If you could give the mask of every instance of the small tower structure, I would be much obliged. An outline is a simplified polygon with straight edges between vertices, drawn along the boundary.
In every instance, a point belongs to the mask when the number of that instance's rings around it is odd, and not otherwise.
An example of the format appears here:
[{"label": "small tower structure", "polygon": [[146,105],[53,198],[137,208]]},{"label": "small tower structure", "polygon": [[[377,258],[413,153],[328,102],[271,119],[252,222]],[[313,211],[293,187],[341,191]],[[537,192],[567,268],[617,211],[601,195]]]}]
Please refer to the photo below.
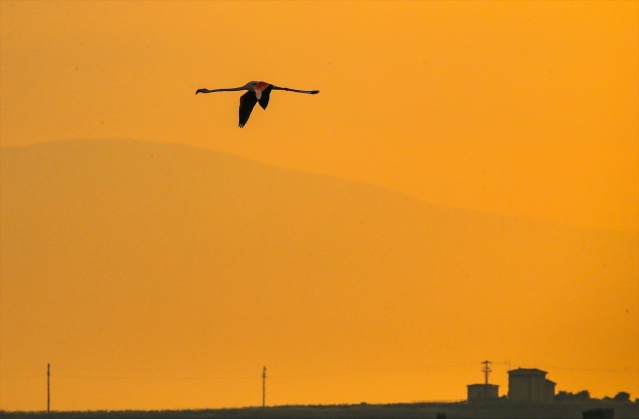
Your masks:
[{"label": "small tower structure", "polygon": [[482,402],[499,400],[498,392],[499,386],[494,384],[489,384],[489,375],[492,370],[490,367],[491,361],[486,360],[482,362],[483,366],[481,370],[484,376],[484,384],[471,384],[467,386],[467,400],[470,402]]},{"label": "small tower structure", "polygon": [[485,379],[485,385],[488,385],[488,377],[490,372],[492,372],[492,370],[489,365],[490,364],[493,362],[487,360],[482,363],[483,364],[484,364],[482,371],[484,373]]}]

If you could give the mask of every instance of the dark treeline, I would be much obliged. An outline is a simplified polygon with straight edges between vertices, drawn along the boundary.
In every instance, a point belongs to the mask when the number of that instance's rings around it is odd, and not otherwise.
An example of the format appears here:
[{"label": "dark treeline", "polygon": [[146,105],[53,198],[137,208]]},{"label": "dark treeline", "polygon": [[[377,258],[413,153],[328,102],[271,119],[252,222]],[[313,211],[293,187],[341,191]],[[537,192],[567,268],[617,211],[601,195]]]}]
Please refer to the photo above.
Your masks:
[{"label": "dark treeline", "polygon": [[[588,390],[584,390],[574,393],[563,391],[559,391],[555,396],[555,401],[579,401],[598,400],[593,398],[592,399]],[[630,394],[627,392],[621,391],[613,397],[609,397],[607,396],[602,399],[603,401],[630,402]]]}]

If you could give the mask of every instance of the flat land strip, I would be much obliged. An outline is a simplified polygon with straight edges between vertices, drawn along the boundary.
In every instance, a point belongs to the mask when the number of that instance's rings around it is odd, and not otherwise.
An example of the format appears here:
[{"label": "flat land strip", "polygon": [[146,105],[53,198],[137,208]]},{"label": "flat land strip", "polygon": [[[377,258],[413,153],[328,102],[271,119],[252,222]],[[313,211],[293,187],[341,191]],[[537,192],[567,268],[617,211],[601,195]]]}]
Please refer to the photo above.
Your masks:
[{"label": "flat land strip", "polygon": [[0,418],[45,417],[49,419],[90,419],[143,418],[155,419],[160,418],[190,418],[194,419],[207,418],[362,418],[382,419],[399,418],[492,419],[582,419],[582,412],[591,409],[614,409],[614,419],[639,419],[639,403],[626,402],[622,403],[591,401],[587,402],[561,402],[542,404],[518,404],[505,402],[495,403],[430,403],[390,404],[328,405],[257,407],[222,409],[159,411],[102,411],[80,412],[0,412]]}]

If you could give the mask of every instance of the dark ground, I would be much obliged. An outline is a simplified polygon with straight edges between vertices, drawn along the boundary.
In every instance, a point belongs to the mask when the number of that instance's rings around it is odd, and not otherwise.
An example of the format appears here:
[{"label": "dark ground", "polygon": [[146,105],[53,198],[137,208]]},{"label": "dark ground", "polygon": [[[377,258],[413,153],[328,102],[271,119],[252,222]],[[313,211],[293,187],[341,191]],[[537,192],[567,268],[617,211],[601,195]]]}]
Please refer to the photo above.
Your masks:
[{"label": "dark ground", "polygon": [[488,403],[429,403],[370,405],[336,405],[259,407],[224,409],[168,411],[109,411],[73,412],[0,412],[1,419],[35,417],[57,419],[86,419],[147,418],[151,419],[160,418],[307,418],[429,418],[436,419],[438,414],[445,414],[447,419],[582,419],[582,411],[597,408],[614,408],[614,419],[639,419],[639,403],[589,401],[587,402],[558,402],[547,404],[521,404],[504,402]]}]

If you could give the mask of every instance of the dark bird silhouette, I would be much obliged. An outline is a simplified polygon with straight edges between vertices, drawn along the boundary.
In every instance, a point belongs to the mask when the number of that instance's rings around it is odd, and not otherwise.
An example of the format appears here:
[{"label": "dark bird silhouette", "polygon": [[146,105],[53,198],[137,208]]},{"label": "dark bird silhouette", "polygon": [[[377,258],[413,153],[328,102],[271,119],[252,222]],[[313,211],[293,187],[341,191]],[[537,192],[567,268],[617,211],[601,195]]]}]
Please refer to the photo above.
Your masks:
[{"label": "dark bird silhouette", "polygon": [[245,85],[240,87],[215,89],[211,90],[204,88],[198,89],[195,93],[209,93],[227,91],[233,91],[248,90],[240,97],[239,116],[239,127],[241,128],[245,126],[256,103],[258,103],[265,110],[269,102],[270,94],[272,90],[280,90],[308,94],[317,94],[320,90],[310,90],[312,91],[292,89],[285,87],[280,87],[261,81],[250,81]]}]

